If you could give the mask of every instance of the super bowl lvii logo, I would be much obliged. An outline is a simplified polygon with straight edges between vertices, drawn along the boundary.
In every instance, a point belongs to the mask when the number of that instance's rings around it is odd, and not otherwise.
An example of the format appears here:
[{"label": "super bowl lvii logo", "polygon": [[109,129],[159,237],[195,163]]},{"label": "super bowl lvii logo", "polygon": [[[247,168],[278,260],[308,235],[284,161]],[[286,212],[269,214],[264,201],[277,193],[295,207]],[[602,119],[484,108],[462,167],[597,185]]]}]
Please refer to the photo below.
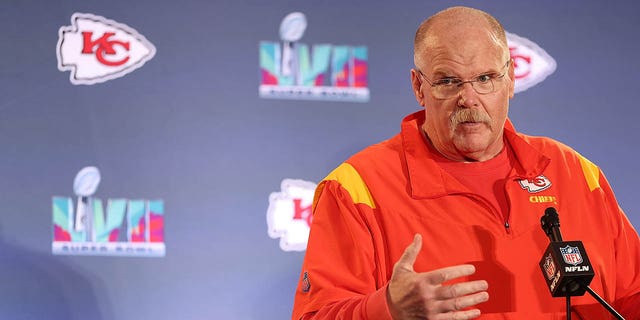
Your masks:
[{"label": "super bowl lvii logo", "polygon": [[360,102],[367,102],[369,98],[369,92],[367,80],[368,67],[366,46],[335,45],[329,44],[314,44],[311,51],[308,45],[300,42],[307,26],[307,20],[305,14],[298,12],[289,13],[282,21],[279,32],[282,42],[262,41],[260,45],[260,64],[261,80],[259,90],[260,97],[265,98],[309,100],[326,100]]},{"label": "super bowl lvii logo", "polygon": [[99,170],[95,167],[86,167],[79,171],[74,180],[73,188],[77,198],[75,206],[72,197],[53,197],[52,204],[53,216],[53,230],[52,253],[58,255],[97,255],[120,256],[164,257],[165,253],[164,232],[164,205],[162,200],[126,199],[121,198],[109,199],[105,208],[101,199],[93,197],[98,187],[101,178]]}]

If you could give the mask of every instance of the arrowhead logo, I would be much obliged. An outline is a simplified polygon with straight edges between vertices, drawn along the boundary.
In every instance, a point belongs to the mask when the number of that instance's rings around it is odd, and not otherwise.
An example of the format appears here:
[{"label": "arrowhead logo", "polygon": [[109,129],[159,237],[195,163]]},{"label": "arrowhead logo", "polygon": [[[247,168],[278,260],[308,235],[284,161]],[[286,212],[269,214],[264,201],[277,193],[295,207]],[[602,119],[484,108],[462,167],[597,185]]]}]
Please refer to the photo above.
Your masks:
[{"label": "arrowhead logo", "polygon": [[281,183],[281,191],[271,193],[269,197],[269,206],[267,212],[267,220],[269,236],[274,239],[280,238],[280,246],[283,251],[302,251],[306,250],[312,218],[312,203],[316,184],[312,182],[295,179],[284,179]]},{"label": "arrowhead logo", "polygon": [[554,72],[556,68],[556,62],[546,51],[533,42],[527,39],[511,33],[506,32],[510,55],[514,62],[515,84],[515,93],[521,92],[541,82],[548,76]]},{"label": "arrowhead logo", "polygon": [[552,184],[550,180],[543,175],[537,177],[532,179],[522,179],[518,181],[522,189],[526,190],[530,193],[536,193],[548,189]]},{"label": "arrowhead logo", "polygon": [[75,85],[90,85],[103,82],[121,77],[141,67],[155,55],[156,49],[145,37],[126,25],[96,15],[85,13],[74,13],[71,18],[71,25],[60,27],[56,51],[57,55],[58,67],[59,71],[70,71],[70,82]]}]

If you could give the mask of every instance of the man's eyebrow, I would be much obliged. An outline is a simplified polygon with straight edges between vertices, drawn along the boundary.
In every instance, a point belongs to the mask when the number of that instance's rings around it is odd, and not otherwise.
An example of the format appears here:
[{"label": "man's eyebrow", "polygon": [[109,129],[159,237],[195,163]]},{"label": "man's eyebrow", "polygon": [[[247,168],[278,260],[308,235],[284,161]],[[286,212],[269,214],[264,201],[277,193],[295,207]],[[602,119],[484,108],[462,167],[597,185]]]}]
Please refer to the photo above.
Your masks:
[{"label": "man's eyebrow", "polygon": [[433,77],[440,77],[455,78],[459,78],[459,76],[455,75],[453,72],[444,70],[435,70],[433,75],[435,76]]},{"label": "man's eyebrow", "polygon": [[500,74],[500,72],[501,70],[490,69],[492,70],[490,70],[483,72],[482,72],[477,75],[490,74]]}]

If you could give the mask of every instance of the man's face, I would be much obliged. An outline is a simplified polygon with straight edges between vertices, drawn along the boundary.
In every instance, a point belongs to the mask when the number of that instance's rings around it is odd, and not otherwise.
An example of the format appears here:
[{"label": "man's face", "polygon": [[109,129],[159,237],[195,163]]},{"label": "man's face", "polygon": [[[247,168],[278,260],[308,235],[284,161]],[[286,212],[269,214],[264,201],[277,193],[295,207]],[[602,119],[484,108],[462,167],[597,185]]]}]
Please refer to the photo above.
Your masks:
[{"label": "man's face", "polygon": [[[446,157],[459,161],[484,161],[492,158],[502,150],[503,146],[502,134],[508,111],[509,100],[513,95],[514,82],[513,66],[508,57],[508,49],[495,40],[486,28],[458,28],[452,31],[442,28],[434,27],[432,34],[425,42],[422,50],[416,53],[419,57],[418,67],[423,75],[417,70],[412,70],[412,81],[414,92],[419,103],[425,108],[426,118],[423,128],[436,149]],[[478,86],[478,82],[462,84],[450,97],[442,99],[429,82],[433,83],[450,78],[459,79],[463,81],[485,79],[484,75],[489,75],[493,77],[494,92],[483,94],[478,93],[473,86]],[[494,77],[504,74],[504,78]]]}]

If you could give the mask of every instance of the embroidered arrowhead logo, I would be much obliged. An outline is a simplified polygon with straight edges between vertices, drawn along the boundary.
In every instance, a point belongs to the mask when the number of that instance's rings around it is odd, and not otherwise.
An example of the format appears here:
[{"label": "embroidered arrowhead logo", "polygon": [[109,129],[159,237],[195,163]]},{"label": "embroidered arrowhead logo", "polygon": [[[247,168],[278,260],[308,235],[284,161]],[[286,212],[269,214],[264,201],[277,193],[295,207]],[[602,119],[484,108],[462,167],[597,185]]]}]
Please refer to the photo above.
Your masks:
[{"label": "embroidered arrowhead logo", "polygon": [[141,67],[155,55],[156,49],[145,37],[126,25],[96,15],[85,13],[74,13],[71,18],[71,25],[59,28],[59,37],[56,50],[59,71],[70,71],[70,83],[77,85],[81,84],[90,85],[103,82],[121,77]]},{"label": "embroidered arrowhead logo", "polygon": [[552,184],[550,180],[543,175],[537,177],[532,179],[526,179],[518,180],[519,184],[520,184],[521,188],[526,190],[530,193],[534,193],[542,191],[548,189]]}]

